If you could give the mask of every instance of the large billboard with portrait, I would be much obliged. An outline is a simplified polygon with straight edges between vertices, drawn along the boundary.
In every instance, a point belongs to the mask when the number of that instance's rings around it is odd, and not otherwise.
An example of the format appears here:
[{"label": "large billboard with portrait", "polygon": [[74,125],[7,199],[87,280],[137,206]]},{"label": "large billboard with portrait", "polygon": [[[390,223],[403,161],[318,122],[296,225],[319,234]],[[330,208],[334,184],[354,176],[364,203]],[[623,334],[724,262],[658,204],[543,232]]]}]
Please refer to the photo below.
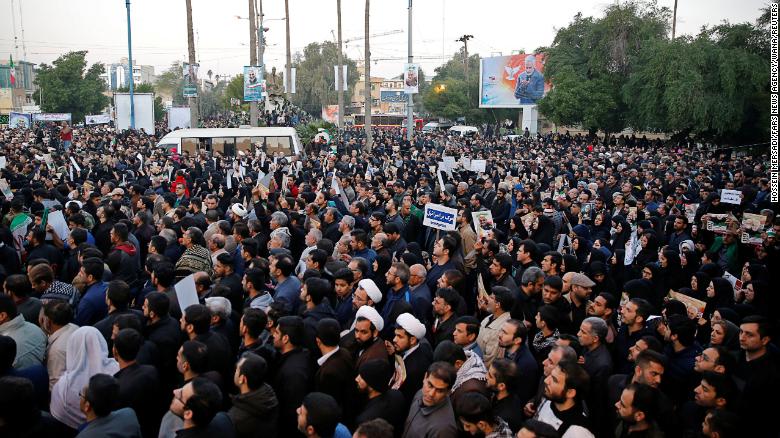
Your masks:
[{"label": "large billboard with portrait", "polygon": [[483,108],[519,108],[526,105],[535,105],[550,88],[550,84],[545,81],[544,74],[545,56],[542,52],[538,54],[521,54],[484,58],[480,59],[480,99],[479,106]]}]

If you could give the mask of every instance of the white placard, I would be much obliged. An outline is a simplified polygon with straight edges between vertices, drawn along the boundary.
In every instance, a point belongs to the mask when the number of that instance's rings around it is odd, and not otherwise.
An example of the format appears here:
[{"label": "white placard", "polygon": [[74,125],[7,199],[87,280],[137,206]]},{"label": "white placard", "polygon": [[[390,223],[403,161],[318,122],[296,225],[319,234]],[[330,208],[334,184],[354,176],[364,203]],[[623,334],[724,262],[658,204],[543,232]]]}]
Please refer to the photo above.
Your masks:
[{"label": "white placard", "polygon": [[0,191],[5,197],[7,201],[8,201],[12,200],[14,196],[9,185],[7,181],[3,178],[4,179],[0,179]]},{"label": "white placard", "polygon": [[50,211],[47,218],[47,223],[51,225],[55,232],[62,241],[66,240],[69,234],[69,229],[68,227],[62,211],[60,209],[56,211]]},{"label": "white placard", "polygon": [[232,189],[233,185],[232,184],[232,178],[234,173],[233,169],[229,169],[227,172],[227,178],[226,180],[228,189]]},{"label": "white placard", "polygon": [[445,190],[445,184],[442,177],[441,172],[444,170],[440,169],[438,169],[437,168],[436,173],[440,188],[440,192],[442,192],[442,194]]},{"label": "white placard", "polygon": [[455,230],[456,226],[457,210],[437,204],[429,203],[425,205],[423,225],[436,229],[447,231]]},{"label": "white placard", "polygon": [[80,166],[79,166],[74,157],[71,156],[70,159],[71,162],[78,172],[82,171],[81,170]]},{"label": "white placard", "polygon": [[7,164],[6,157],[4,156],[0,156],[0,169],[5,169]]},{"label": "white placard", "polygon": [[740,205],[742,201],[741,195],[741,191],[737,190],[732,190],[724,189],[721,193],[721,199],[720,197],[721,202],[726,203],[737,205]]},{"label": "white placard", "polygon": [[478,173],[482,173],[485,172],[486,168],[486,160],[471,160],[470,163],[470,170]]},{"label": "white placard", "polygon": [[190,305],[199,304],[199,302],[193,273],[178,282],[174,287],[180,308],[183,313]]},{"label": "white placard", "polygon": [[449,170],[451,170],[455,169],[456,165],[456,161],[454,157],[448,156],[443,156],[442,159],[445,164]]}]

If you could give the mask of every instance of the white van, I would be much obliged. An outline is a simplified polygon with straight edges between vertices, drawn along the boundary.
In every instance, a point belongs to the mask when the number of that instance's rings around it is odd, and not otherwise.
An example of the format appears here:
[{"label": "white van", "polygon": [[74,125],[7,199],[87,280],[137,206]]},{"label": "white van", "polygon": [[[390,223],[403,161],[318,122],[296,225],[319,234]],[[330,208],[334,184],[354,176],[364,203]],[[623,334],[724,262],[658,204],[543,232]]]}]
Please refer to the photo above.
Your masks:
[{"label": "white van", "polygon": [[186,151],[191,156],[203,151],[220,153],[224,156],[236,156],[239,151],[249,155],[254,155],[260,151],[264,151],[269,158],[281,152],[286,158],[300,153],[303,149],[295,129],[290,127],[255,127],[243,126],[239,128],[212,128],[182,129],[171,132],[163,137],[158,143],[158,147],[163,148],[168,152],[181,154]]},{"label": "white van", "polygon": [[472,136],[478,133],[479,129],[477,127],[471,126],[461,125],[457,125],[459,126],[454,126],[450,128],[448,132],[451,134],[461,136]]}]

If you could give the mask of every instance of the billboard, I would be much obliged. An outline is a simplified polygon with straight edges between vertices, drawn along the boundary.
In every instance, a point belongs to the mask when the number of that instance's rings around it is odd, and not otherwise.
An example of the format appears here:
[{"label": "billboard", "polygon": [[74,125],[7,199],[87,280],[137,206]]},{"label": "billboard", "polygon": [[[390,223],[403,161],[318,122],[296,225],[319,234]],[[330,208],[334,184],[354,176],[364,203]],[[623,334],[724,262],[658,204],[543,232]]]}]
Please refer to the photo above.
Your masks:
[{"label": "billboard", "polygon": [[178,128],[191,128],[191,115],[189,107],[171,107],[168,112],[168,128],[172,130]]},{"label": "billboard", "polygon": [[38,122],[47,122],[66,121],[70,123],[72,118],[71,113],[37,113],[32,115],[33,121]]},{"label": "billboard", "polygon": [[339,109],[339,105],[322,105],[322,119],[326,121],[334,124],[338,123]]},{"label": "billboard", "polygon": [[414,94],[418,93],[419,81],[419,74],[418,76],[419,64],[412,64],[406,63],[404,70],[404,79],[405,93],[410,94]]},{"label": "billboard", "polygon": [[479,107],[484,108],[519,108],[525,105],[535,105],[550,88],[550,84],[544,80],[544,68],[545,56],[542,52],[538,54],[521,54],[484,58],[480,59],[480,98]]},{"label": "billboard", "polygon": [[29,129],[32,125],[32,118],[31,114],[11,112],[9,118],[9,126],[12,128]]},{"label": "billboard", "polygon": [[104,114],[100,114],[98,115],[85,115],[85,124],[88,125],[106,124],[110,123],[111,119],[110,115]]},{"label": "billboard", "polygon": [[265,81],[260,79],[262,72],[262,66],[244,66],[244,101],[261,101],[265,94]]},{"label": "billboard", "polygon": [[407,102],[407,97],[403,90],[399,89],[380,89],[380,101],[385,102],[400,103]]},{"label": "billboard", "polygon": [[[133,99],[135,114],[135,127],[137,130],[144,129],[146,133],[155,133],[154,118],[154,93],[134,93]],[[118,132],[130,128],[130,93],[114,93],[114,102],[116,110],[116,114],[115,127]]]}]

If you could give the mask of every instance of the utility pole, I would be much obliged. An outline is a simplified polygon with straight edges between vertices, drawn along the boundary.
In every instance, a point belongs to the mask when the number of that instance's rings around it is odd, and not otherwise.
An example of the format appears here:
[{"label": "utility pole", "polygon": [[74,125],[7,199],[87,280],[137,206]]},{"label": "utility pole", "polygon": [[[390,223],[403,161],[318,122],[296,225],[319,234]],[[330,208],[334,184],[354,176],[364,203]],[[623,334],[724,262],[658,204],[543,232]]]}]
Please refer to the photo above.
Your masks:
[{"label": "utility pole", "polygon": [[337,60],[338,66],[338,76],[336,88],[338,92],[338,105],[339,109],[338,114],[338,128],[343,129],[344,105],[343,74],[342,30],[341,11],[341,0],[337,0],[337,16],[338,56]]},{"label": "utility pole", "polygon": [[675,0],[674,5],[673,12],[673,16],[672,35],[672,40],[676,39],[675,38],[676,32],[676,24],[677,8],[678,2],[679,1]]},{"label": "utility pole", "polygon": [[[186,11],[188,39],[188,58],[190,66],[192,66],[196,63],[194,37],[192,15],[192,0],[185,0],[186,7]],[[189,97],[188,100],[191,116],[191,128],[198,128],[199,113],[198,108],[197,97]],[[196,69],[191,68],[191,79],[194,83],[197,91],[197,78]]]},{"label": "utility pole", "polygon": [[[257,0],[257,9],[259,22],[258,23],[258,54],[259,64],[261,68],[259,70],[259,80],[262,82],[264,79],[264,32],[263,13],[263,9],[262,0]],[[264,102],[268,97],[268,92],[267,87],[264,98],[263,96]],[[265,112],[262,108],[258,112]]]},{"label": "utility pole", "polygon": [[[249,15],[248,19],[249,23],[250,41],[250,66],[257,66],[257,46],[258,42],[256,36],[257,29],[256,28],[256,23],[255,0],[248,0],[249,6]],[[256,101],[250,101],[250,126],[258,126],[258,105]]]},{"label": "utility pole", "polygon": [[135,119],[134,96],[134,85],[132,65],[133,65],[132,56],[131,29],[130,6],[130,0],[126,0],[127,24],[128,41],[129,75],[130,110],[130,129],[135,129]]},{"label": "utility pole", "polygon": [[365,0],[365,18],[364,31],[365,35],[364,54],[365,63],[364,66],[364,83],[365,105],[364,113],[365,117],[364,124],[364,128],[366,135],[366,149],[369,153],[372,151],[373,141],[371,125],[371,116],[372,96],[371,89],[370,66],[370,50],[369,46],[370,28],[369,24],[370,12],[370,0]]},{"label": "utility pole", "polygon": [[[413,94],[409,93],[407,96],[407,139],[411,144],[414,129],[413,104]],[[413,64],[412,39],[412,0],[409,0],[408,7],[408,63]]]},{"label": "utility pole", "polygon": [[285,91],[287,100],[290,100],[291,96],[292,79],[291,74],[291,58],[290,35],[290,29],[289,6],[289,0],[285,0],[286,43],[286,71],[287,85]]},{"label": "utility pole", "polygon": [[467,44],[469,40],[473,38],[473,35],[465,34],[455,41],[464,43],[464,74],[467,87],[467,99],[470,105],[470,97],[469,74],[469,60]]}]

